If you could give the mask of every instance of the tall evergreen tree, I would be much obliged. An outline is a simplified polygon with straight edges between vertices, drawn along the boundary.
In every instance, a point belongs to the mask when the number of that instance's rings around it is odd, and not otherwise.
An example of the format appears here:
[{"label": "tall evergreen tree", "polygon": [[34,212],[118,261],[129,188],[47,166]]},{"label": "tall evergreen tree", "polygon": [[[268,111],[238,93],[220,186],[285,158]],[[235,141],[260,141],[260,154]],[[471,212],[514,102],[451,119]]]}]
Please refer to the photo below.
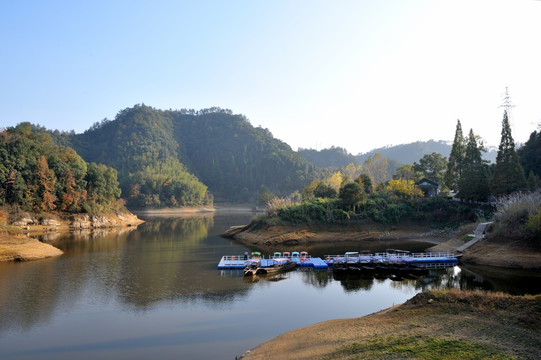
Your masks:
[{"label": "tall evergreen tree", "polygon": [[501,141],[499,147],[494,170],[494,175],[492,181],[492,190],[495,195],[505,195],[526,188],[526,182],[523,169],[520,164],[518,156],[515,150],[515,145],[511,133],[511,129],[509,124],[507,111],[504,111],[504,115],[502,123]]},{"label": "tall evergreen tree", "polygon": [[444,177],[444,183],[449,189],[456,190],[458,189],[458,185],[462,174],[462,170],[465,153],[465,141],[462,130],[460,120],[457,120],[457,124],[453,143],[451,152],[448,161],[447,166],[447,170]]},{"label": "tall evergreen tree", "polygon": [[459,197],[466,200],[475,201],[486,200],[490,194],[488,178],[488,170],[486,165],[482,160],[481,151],[477,143],[477,140],[472,130],[470,130],[465,150],[465,154],[462,166],[461,176],[458,183],[459,187]]},{"label": "tall evergreen tree", "polygon": [[531,172],[536,176],[541,177],[541,125],[540,123],[539,129],[540,131],[535,131],[530,134],[530,137],[526,143],[517,152],[519,156],[520,162],[523,167],[525,175]]}]

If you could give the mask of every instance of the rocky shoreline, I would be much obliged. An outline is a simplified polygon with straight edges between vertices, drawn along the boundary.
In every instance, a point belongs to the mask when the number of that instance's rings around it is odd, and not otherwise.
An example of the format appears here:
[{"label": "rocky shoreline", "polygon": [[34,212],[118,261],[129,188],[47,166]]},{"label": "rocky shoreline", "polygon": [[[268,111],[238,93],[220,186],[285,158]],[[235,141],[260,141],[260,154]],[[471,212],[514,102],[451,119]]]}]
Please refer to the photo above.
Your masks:
[{"label": "rocky shoreline", "polygon": [[60,255],[64,252],[49,244],[39,241],[34,237],[54,237],[58,235],[75,231],[86,231],[90,232],[102,229],[108,229],[128,227],[135,227],[144,222],[135,215],[128,212],[117,212],[108,214],[40,214],[24,213],[19,215],[10,225],[17,229],[16,234],[12,231],[9,233],[0,234],[0,262],[37,260]]}]

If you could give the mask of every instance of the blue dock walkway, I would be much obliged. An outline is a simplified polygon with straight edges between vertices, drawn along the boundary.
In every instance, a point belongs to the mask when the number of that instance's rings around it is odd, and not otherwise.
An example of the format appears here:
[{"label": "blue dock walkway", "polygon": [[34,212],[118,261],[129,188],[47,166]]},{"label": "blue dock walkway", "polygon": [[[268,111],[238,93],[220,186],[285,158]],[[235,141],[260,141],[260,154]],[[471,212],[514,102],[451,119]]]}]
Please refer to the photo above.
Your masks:
[{"label": "blue dock walkway", "polygon": [[[453,264],[458,262],[457,258],[454,254],[448,253],[411,253],[405,254],[375,253],[377,254],[363,255],[348,259],[358,262],[379,263],[393,263],[397,262],[421,265],[434,264]],[[293,256],[288,258],[295,262],[297,267],[311,267],[318,270],[325,270],[332,266],[335,258],[343,259],[343,255],[326,255],[324,259],[317,257],[305,257]],[[218,269],[243,269],[246,265],[248,260],[245,260],[243,255],[224,255],[217,266]],[[270,262],[274,258],[266,259],[262,257],[260,259],[262,268],[272,265]]]},{"label": "blue dock walkway", "polygon": [[[218,269],[244,269],[245,266],[248,260],[244,260],[244,256],[224,255],[217,266]],[[328,269],[328,266],[326,262],[320,258],[314,257],[301,258],[297,257],[291,257],[290,259],[295,262],[297,267],[311,267],[315,269],[322,270]],[[267,259],[261,258],[261,267],[267,267],[272,265],[272,259]]]},{"label": "blue dock walkway", "polygon": [[[458,259],[454,254],[447,252],[443,252],[435,253],[429,252],[427,253],[411,253],[396,255],[398,254],[384,253],[379,253],[367,255],[362,255],[348,259],[358,262],[379,263],[388,263],[397,262],[413,264],[450,264],[457,263]],[[344,259],[344,255],[325,255],[325,262],[331,267],[335,259]]]}]

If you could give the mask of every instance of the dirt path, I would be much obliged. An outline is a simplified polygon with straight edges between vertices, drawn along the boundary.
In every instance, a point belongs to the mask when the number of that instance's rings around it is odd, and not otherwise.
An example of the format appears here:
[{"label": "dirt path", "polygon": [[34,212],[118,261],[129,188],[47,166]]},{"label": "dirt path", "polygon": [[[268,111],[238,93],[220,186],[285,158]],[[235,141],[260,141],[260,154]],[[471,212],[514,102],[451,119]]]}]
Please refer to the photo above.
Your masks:
[{"label": "dirt path", "polygon": [[433,291],[419,294],[404,304],[362,318],[331,320],[285,333],[245,353],[241,359],[387,359],[420,358],[440,359],[483,358],[501,359],[505,358],[536,359],[541,358],[541,295],[534,297],[522,297],[493,293],[451,290],[447,291]]}]

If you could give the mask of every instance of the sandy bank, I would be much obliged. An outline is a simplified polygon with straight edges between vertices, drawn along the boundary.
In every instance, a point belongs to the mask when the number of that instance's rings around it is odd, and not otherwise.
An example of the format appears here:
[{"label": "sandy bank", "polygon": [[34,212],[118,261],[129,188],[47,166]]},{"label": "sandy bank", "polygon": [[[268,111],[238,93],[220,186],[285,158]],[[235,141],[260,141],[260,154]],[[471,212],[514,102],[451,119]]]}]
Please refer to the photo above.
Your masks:
[{"label": "sandy bank", "polygon": [[18,216],[10,225],[19,231],[16,235],[5,232],[0,235],[0,261],[25,261],[36,260],[61,255],[62,251],[49,244],[44,243],[32,237],[68,233],[72,231],[92,231],[100,229],[130,227],[134,227],[144,222],[135,215],[130,213],[116,213],[95,215],[83,214],[37,214],[25,213]]},{"label": "sandy bank", "polygon": [[36,239],[31,238],[22,235],[18,236],[10,235],[0,235],[0,262],[13,261],[28,261],[41,259],[61,255],[63,252],[59,249],[49,244],[43,243]]},{"label": "sandy bank", "polygon": [[541,355],[541,329],[538,325],[541,321],[541,295],[534,297],[513,296],[497,293],[491,293],[451,290],[447,291],[432,291],[419,294],[403,304],[362,318],[331,320],[285,333],[245,353],[241,359],[391,359],[412,358],[429,358],[421,354],[430,354],[430,358],[502,358],[539,359]]}]

